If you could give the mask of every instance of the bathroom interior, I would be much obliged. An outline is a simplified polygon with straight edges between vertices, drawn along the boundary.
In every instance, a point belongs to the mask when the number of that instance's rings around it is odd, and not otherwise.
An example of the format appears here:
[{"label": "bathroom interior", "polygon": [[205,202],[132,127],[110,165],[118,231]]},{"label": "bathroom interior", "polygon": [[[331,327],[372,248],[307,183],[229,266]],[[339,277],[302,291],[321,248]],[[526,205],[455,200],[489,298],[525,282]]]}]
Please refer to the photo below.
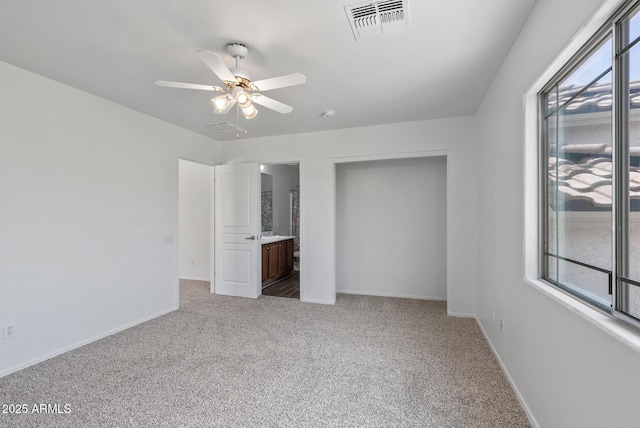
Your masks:
[{"label": "bathroom interior", "polygon": [[261,172],[261,235],[262,257],[262,294],[267,296],[284,297],[300,299],[300,197],[299,164],[265,164],[260,166]]}]

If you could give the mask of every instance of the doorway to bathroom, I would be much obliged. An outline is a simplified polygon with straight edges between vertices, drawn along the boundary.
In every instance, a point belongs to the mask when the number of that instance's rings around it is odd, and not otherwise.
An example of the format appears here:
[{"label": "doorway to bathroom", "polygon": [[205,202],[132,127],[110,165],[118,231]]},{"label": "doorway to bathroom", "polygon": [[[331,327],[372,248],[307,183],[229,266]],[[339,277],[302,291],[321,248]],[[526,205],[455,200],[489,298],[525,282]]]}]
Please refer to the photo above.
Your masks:
[{"label": "doorway to bathroom", "polygon": [[261,164],[261,239],[262,261],[261,266],[262,288],[262,295],[300,299],[300,277],[301,255],[300,236],[301,214],[300,174],[298,162],[285,164]]}]

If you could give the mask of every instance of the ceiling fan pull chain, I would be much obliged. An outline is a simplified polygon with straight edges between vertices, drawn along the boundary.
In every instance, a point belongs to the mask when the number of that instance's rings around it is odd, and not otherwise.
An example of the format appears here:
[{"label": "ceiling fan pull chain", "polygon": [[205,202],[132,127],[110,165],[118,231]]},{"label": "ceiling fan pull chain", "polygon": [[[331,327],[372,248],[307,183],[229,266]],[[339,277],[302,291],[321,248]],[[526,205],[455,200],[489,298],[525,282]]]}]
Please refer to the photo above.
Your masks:
[{"label": "ceiling fan pull chain", "polygon": [[[236,104],[236,122],[238,125],[239,127],[239,107],[237,103]],[[239,139],[240,137],[239,133],[236,134],[236,139]],[[236,64],[237,62],[237,57],[236,59]]]}]

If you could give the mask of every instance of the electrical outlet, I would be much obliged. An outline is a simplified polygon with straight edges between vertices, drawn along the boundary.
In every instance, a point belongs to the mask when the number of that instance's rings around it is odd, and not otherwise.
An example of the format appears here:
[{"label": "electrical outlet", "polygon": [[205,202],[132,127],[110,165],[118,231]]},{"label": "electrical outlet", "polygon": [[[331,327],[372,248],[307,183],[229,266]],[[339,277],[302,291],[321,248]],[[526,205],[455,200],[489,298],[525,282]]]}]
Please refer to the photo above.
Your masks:
[{"label": "electrical outlet", "polygon": [[15,327],[14,323],[10,322],[12,323],[5,323],[3,326],[3,340],[7,340],[12,338],[15,337],[16,333]]},{"label": "electrical outlet", "polygon": [[503,318],[500,318],[499,323],[499,328],[501,333],[503,332],[504,326],[504,322]]}]

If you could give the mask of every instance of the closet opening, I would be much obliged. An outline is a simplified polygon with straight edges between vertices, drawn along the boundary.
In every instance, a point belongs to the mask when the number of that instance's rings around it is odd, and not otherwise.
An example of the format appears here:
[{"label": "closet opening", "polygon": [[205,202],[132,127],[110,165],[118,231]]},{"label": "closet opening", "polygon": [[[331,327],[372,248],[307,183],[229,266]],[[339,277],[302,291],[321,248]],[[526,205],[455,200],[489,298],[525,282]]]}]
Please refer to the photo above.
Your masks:
[{"label": "closet opening", "polygon": [[335,163],[335,239],[336,293],[447,301],[447,156],[429,156],[394,159],[381,159]]}]

